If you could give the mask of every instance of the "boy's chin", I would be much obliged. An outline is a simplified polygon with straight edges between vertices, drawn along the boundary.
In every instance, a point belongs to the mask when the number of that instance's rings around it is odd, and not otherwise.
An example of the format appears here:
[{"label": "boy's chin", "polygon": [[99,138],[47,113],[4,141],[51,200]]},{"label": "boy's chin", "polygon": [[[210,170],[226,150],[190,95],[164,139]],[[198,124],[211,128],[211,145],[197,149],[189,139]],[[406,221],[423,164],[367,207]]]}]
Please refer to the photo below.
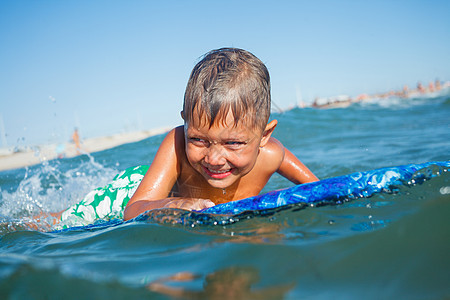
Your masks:
[{"label": "boy's chin", "polygon": [[217,179],[206,178],[209,185],[215,188],[221,189],[225,189],[231,186],[236,180],[236,178]]}]

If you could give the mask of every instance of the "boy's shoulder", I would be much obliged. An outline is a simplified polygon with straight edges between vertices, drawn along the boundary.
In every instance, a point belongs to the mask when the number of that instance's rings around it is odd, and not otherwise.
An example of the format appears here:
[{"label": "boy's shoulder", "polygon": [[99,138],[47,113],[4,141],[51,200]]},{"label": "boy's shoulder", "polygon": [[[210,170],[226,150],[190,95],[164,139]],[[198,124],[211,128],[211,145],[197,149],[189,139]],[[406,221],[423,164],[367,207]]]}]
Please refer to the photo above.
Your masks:
[{"label": "boy's shoulder", "polygon": [[280,141],[273,137],[270,137],[268,142],[267,143],[262,149],[264,149],[269,153],[267,154],[279,156],[280,155],[284,156],[284,147]]},{"label": "boy's shoulder", "polygon": [[281,142],[271,136],[269,140],[265,146],[261,148],[260,153],[260,162],[267,168],[277,170],[280,166],[284,158],[285,149]]},{"label": "boy's shoulder", "polygon": [[177,126],[169,131],[159,146],[158,153],[161,153],[160,158],[165,158],[172,157],[178,161],[179,161],[180,157],[183,157],[185,148],[184,145],[185,142],[184,137],[184,126]]},{"label": "boy's shoulder", "polygon": [[184,149],[184,127],[185,126],[181,125],[172,129],[167,133],[163,143],[167,143],[172,145],[176,149],[180,148]]},{"label": "boy's shoulder", "polygon": [[184,137],[184,126],[182,125],[178,125],[180,126],[177,126],[170,130],[167,134],[167,135],[171,135],[175,137],[177,137],[181,135],[181,137]]}]

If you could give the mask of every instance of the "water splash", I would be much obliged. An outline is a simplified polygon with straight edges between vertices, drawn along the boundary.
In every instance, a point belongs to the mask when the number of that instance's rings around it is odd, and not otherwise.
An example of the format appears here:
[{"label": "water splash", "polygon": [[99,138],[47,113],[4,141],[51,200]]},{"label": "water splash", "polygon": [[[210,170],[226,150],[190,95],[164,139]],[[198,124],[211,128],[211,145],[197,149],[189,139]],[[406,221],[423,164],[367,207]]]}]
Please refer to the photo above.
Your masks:
[{"label": "water splash", "polygon": [[[3,227],[23,229],[24,224],[29,222],[33,223],[33,216],[62,211],[74,203],[78,202],[87,193],[91,190],[108,182],[118,172],[115,169],[107,168],[96,162],[94,158],[90,155],[85,155],[71,159],[46,161],[36,166],[30,167],[26,167],[22,178],[13,179],[12,181],[16,181],[15,189],[10,189],[0,188],[0,222],[4,223]],[[43,223],[53,224],[51,219],[43,218],[38,227],[42,227]]]}]

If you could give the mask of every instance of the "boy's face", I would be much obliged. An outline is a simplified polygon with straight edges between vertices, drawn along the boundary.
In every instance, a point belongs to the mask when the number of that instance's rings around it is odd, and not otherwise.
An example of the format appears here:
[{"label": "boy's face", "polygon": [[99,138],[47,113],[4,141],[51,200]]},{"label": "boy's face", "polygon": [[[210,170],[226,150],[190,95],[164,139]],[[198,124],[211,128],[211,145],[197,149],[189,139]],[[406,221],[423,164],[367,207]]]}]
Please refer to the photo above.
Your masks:
[{"label": "boy's face", "polygon": [[[245,122],[239,122],[237,126],[234,126],[234,119],[232,113],[228,113],[226,117],[225,122],[219,121],[210,128],[208,122],[191,122],[185,125],[186,152],[187,158],[192,167],[203,176],[208,183],[213,187],[223,189],[229,187],[240,178],[250,172],[255,165],[258,155],[262,137],[262,131],[245,126]],[[193,120],[200,120],[200,118],[194,113]]]}]

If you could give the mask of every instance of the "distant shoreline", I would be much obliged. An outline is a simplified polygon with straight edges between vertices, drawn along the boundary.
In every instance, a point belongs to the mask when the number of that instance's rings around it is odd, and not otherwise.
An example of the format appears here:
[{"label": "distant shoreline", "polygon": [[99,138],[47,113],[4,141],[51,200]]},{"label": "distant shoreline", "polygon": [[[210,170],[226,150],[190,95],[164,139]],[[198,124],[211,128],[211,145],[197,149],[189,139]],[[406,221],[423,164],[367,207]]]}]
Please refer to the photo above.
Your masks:
[{"label": "distant shoreline", "polygon": [[[447,93],[450,89],[450,81],[442,82],[436,80],[436,84],[430,83],[428,87],[424,87],[419,83],[417,89],[410,90],[408,86],[404,86],[403,90],[399,91],[392,90],[388,92],[375,94],[371,95],[367,94],[361,94],[354,98],[346,95],[324,98],[316,98],[312,104],[308,107],[323,109],[334,108],[344,108],[349,106],[354,103],[372,101],[376,101],[387,98],[396,97],[403,99],[408,99],[422,97],[433,97]],[[307,105],[300,105],[303,109]]]},{"label": "distant shoreline", "polygon": [[[68,158],[78,156],[74,143],[67,143],[41,145],[18,152],[7,149],[0,149],[0,171],[12,170],[42,163],[43,161],[47,161],[59,158]],[[126,133],[122,133],[109,136],[90,138],[85,139],[81,141],[81,151],[84,152],[91,153],[101,151],[125,144],[139,141],[149,137],[165,133],[172,129],[169,127],[164,128],[154,129]]]}]

